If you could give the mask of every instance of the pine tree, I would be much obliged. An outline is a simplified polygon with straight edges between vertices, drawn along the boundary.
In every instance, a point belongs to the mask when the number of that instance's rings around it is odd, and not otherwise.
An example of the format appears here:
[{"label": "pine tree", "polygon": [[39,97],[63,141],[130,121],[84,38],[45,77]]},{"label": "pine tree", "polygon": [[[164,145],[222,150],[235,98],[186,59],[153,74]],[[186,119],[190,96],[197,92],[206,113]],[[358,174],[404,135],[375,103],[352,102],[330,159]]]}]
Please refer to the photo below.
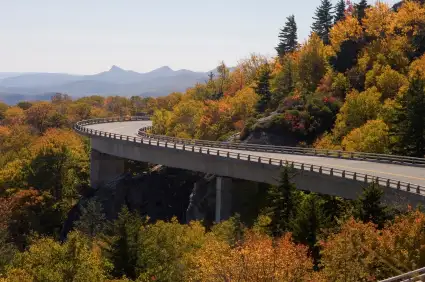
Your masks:
[{"label": "pine tree", "polygon": [[124,207],[119,214],[117,219],[114,223],[112,229],[115,237],[110,250],[110,259],[114,266],[113,276],[118,277],[125,275],[130,278],[135,279],[137,278],[136,272],[136,268],[138,257],[139,231],[143,223],[141,218],[138,214],[130,212],[127,207]]},{"label": "pine tree", "polygon": [[330,30],[333,26],[332,5],[330,1],[331,0],[322,0],[320,6],[316,9],[314,20],[312,27],[312,31],[316,33],[323,41],[325,44],[329,44],[329,36]]},{"label": "pine tree", "polygon": [[367,4],[367,0],[359,0],[361,1],[357,4],[355,4],[355,13],[359,22],[361,22],[363,18],[364,18],[366,14],[366,9],[370,6]]},{"label": "pine tree", "polygon": [[257,76],[256,82],[256,86],[254,88],[255,92],[261,97],[257,103],[256,108],[259,113],[263,113],[266,109],[269,104],[271,97],[270,82],[271,76],[271,72],[270,68],[268,64],[264,64],[264,65],[260,67],[259,72]]},{"label": "pine tree", "polygon": [[297,26],[296,24],[294,15],[290,15],[292,16],[287,17],[287,20],[285,24],[284,28],[282,28],[279,34],[279,37],[280,41],[277,47],[275,48],[278,54],[278,56],[282,57],[287,53],[295,51],[298,45],[297,36]]},{"label": "pine tree", "polygon": [[345,17],[345,1],[343,0],[339,0],[335,7],[335,11],[334,22],[335,24],[339,21],[344,19]]},{"label": "pine tree", "polygon": [[290,182],[289,170],[286,166],[282,172],[280,182],[278,186],[271,186],[268,192],[268,204],[266,210],[266,215],[270,217],[272,223],[269,225],[271,233],[275,236],[281,236],[282,234],[290,229],[290,221],[294,218],[297,204],[300,197],[299,192],[296,188],[295,185]]},{"label": "pine tree", "polygon": [[92,238],[98,234],[104,231],[106,224],[106,218],[102,210],[102,206],[99,202],[94,199],[88,201],[86,205],[81,208],[81,215],[78,221],[76,221],[74,225],[76,229]]},{"label": "pine tree", "polygon": [[425,115],[423,114],[425,107],[425,81],[418,72],[416,74],[410,81],[409,87],[406,93],[398,98],[398,102],[400,106],[396,110],[395,118],[393,120],[390,134],[394,137],[395,141],[393,145],[392,151],[397,154],[402,155],[416,157],[425,157]]},{"label": "pine tree", "polygon": [[371,222],[378,225],[379,228],[382,228],[386,220],[387,220],[391,217],[389,208],[382,204],[382,197],[384,192],[377,183],[373,183],[363,189],[362,195],[354,202],[355,208],[354,213],[356,217],[364,222]]},{"label": "pine tree", "polygon": [[321,228],[325,227],[329,220],[324,213],[321,199],[315,194],[308,194],[303,200],[297,209],[296,216],[291,223],[290,223],[294,238],[298,242],[307,245],[317,267],[319,260],[319,247],[317,244],[318,238]]}]

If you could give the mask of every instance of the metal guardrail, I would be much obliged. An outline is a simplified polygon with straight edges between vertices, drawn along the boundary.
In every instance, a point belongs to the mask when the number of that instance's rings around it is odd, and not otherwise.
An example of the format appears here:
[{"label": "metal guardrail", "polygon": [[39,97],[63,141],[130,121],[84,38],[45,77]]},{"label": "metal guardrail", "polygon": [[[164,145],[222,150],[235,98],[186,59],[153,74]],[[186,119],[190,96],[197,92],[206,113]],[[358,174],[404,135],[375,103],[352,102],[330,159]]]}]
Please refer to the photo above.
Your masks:
[{"label": "metal guardrail", "polygon": [[425,267],[423,268],[422,268],[409,272],[390,278],[383,280],[379,281],[382,282],[408,282],[406,281],[412,282],[425,281]]},{"label": "metal guardrail", "polygon": [[[112,118],[85,120],[75,124],[74,129],[78,132],[85,135],[102,137],[149,145],[194,152],[223,157],[282,167],[288,165],[298,170],[314,172],[349,179],[366,183],[370,183],[374,182],[382,186],[410,192],[425,196],[425,187],[406,182],[360,173],[317,165],[282,160],[243,153],[237,153],[226,150],[215,149],[220,148],[233,149],[232,143],[206,141],[192,140],[152,135],[144,132],[141,137],[137,137],[96,130],[85,127],[85,125],[104,123],[128,121],[147,121],[150,117],[125,117],[123,118]],[[245,147],[240,147],[238,143],[236,149],[244,150]]]},{"label": "metal guardrail", "polygon": [[361,160],[390,163],[396,164],[411,165],[425,167],[425,158],[420,158],[403,156],[357,152],[351,152],[336,150],[332,150],[308,148],[266,145],[261,145],[241,143],[234,143],[211,141],[191,139],[187,139],[151,134],[146,131],[152,130],[152,126],[139,129],[138,134],[144,137],[152,137],[163,141],[174,142],[181,144],[196,145],[207,147],[211,147],[254,151],[269,152],[287,154],[294,154],[327,157],[341,158],[355,160]]}]

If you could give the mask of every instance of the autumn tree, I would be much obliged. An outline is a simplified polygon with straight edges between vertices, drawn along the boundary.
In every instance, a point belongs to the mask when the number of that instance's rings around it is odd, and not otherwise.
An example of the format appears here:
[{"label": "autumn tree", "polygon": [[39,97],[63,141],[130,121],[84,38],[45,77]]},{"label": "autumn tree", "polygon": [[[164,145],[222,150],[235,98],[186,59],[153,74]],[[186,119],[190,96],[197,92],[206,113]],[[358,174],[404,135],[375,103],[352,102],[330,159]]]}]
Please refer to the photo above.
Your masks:
[{"label": "autumn tree", "polygon": [[378,279],[383,279],[398,275],[424,267],[425,247],[425,231],[423,227],[425,223],[425,214],[417,210],[413,211],[410,210],[406,213],[396,217],[392,224],[387,224],[381,231],[381,237],[376,251],[380,261]]},{"label": "autumn tree", "polygon": [[280,30],[279,37],[280,41],[276,49],[278,56],[282,57],[287,53],[295,51],[298,46],[297,35],[297,26],[295,21],[295,17],[296,16],[292,15],[288,17],[284,27]]},{"label": "autumn tree", "polygon": [[335,9],[334,22],[335,24],[340,21],[344,19],[345,17],[345,11],[346,5],[344,0],[339,0],[336,5],[334,11]]},{"label": "autumn tree", "polygon": [[[44,281],[48,282],[67,281],[78,281],[85,282],[94,281],[98,282],[105,281],[107,274],[104,261],[98,252],[90,248],[90,245],[87,239],[79,233],[75,232],[70,234],[66,242],[62,244],[50,238],[41,238],[35,241],[25,252],[18,254],[15,260],[6,273],[6,281]],[[8,280],[17,277],[26,277],[26,280],[21,279],[15,280]]]},{"label": "autumn tree", "polygon": [[236,247],[232,248],[225,242],[214,236],[207,234],[205,243],[200,248],[189,255],[188,262],[189,269],[186,272],[185,281],[274,281],[310,281],[313,269],[311,260],[307,254],[307,247],[295,244],[292,239],[290,233],[275,240],[264,234],[250,231],[246,235],[244,240],[239,243]]},{"label": "autumn tree", "polygon": [[47,129],[51,124],[51,119],[55,112],[54,106],[50,103],[46,102],[40,102],[33,104],[33,106],[27,110],[25,111],[27,123],[35,128],[41,133],[45,132]]},{"label": "autumn tree", "polygon": [[11,107],[7,109],[4,114],[4,118],[3,123],[9,125],[21,125],[24,123],[25,119],[25,115],[24,110],[18,107]]},{"label": "autumn tree", "polygon": [[350,132],[351,130],[361,126],[369,120],[376,119],[377,116],[382,106],[380,101],[381,97],[381,93],[377,91],[376,87],[372,87],[363,92],[360,93],[354,90],[347,95],[345,102],[337,116],[337,119],[335,123],[334,133],[336,137],[340,138]]},{"label": "autumn tree", "polygon": [[368,120],[367,123],[360,127],[354,129],[344,137],[341,144],[344,149],[348,151],[366,152],[373,153],[379,153],[384,154],[389,152],[390,141],[389,134],[389,127],[384,121],[380,120]]},{"label": "autumn tree", "polygon": [[297,55],[297,81],[302,87],[304,91],[304,89],[311,92],[314,92],[325,74],[328,64],[328,56],[327,52],[326,47],[322,41],[317,34],[313,34],[309,39],[308,42],[301,47]]},{"label": "autumn tree", "polygon": [[329,44],[329,33],[331,29],[333,24],[332,7],[332,3],[328,0],[321,0],[321,4],[320,5],[316,10],[315,15],[313,18],[314,21],[312,27],[312,31],[315,33],[322,39],[325,44]]},{"label": "autumn tree", "polygon": [[0,197],[0,275],[3,274],[7,266],[12,260],[17,250],[10,238],[8,227],[10,223],[13,211],[13,204],[8,198],[4,197]]},{"label": "autumn tree", "polygon": [[10,204],[10,216],[7,227],[8,231],[8,240],[13,243],[18,249],[22,250],[26,248],[30,242],[30,238],[33,233],[46,236],[58,236],[61,227],[63,215],[57,206],[53,198],[49,193],[43,192],[33,189],[27,189],[25,190],[19,190],[9,197],[5,198]]},{"label": "autumn tree", "polygon": [[321,242],[322,251],[321,252],[321,271],[325,281],[369,281],[374,276],[378,262],[375,251],[378,240],[378,234],[375,227],[372,223],[366,223],[358,222],[353,219],[349,219],[345,224],[343,224],[340,231],[329,236],[326,241]]},{"label": "autumn tree", "polygon": [[217,68],[217,71],[218,75],[216,85],[217,85],[216,92],[213,97],[215,99],[220,99],[224,94],[225,88],[229,81],[229,75],[230,71],[229,70],[225,64],[223,60]]},{"label": "autumn tree", "polygon": [[399,106],[397,108],[390,134],[396,138],[393,144],[393,151],[400,155],[419,157],[424,157],[425,153],[425,117],[423,114],[423,110],[425,107],[425,81],[418,72],[410,80],[408,89],[406,93],[398,97]]},{"label": "autumn tree", "polygon": [[25,170],[28,172],[28,184],[41,190],[48,191],[58,200],[66,199],[70,200],[76,196],[78,192],[78,185],[84,185],[88,183],[88,154],[85,145],[80,137],[74,133],[68,130],[48,129],[44,135],[38,139],[31,149],[33,156]]},{"label": "autumn tree", "polygon": [[8,105],[0,101],[0,122],[3,118],[4,120],[4,115],[6,111],[9,107]]},{"label": "autumn tree", "polygon": [[179,223],[175,217],[169,222],[159,221],[149,226],[143,226],[139,232],[137,269],[138,278],[143,281],[153,279],[161,281],[184,281],[184,271],[187,267],[185,259],[187,255],[200,247],[204,240],[205,228],[198,222],[193,222],[187,225],[183,225]]}]

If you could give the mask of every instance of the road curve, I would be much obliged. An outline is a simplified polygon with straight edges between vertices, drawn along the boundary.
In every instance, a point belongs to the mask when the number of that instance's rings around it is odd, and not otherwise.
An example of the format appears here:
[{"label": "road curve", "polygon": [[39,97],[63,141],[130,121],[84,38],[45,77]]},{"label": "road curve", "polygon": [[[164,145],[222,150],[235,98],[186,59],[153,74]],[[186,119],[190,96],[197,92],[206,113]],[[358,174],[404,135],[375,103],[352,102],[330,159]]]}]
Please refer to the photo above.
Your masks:
[{"label": "road curve", "polygon": [[[405,165],[356,160],[300,155],[265,152],[246,150],[241,150],[217,148],[221,151],[227,151],[235,153],[240,153],[249,154],[253,156],[258,156],[272,158],[292,162],[296,162],[309,164],[354,172],[362,174],[366,174],[377,177],[390,179],[409,183],[425,187],[425,170],[423,167],[407,166]],[[103,123],[97,124],[85,125],[86,128],[110,133],[114,134],[118,134],[136,137],[139,129],[151,125],[151,121],[127,121],[123,122]],[[215,148],[208,147],[210,150]]]}]

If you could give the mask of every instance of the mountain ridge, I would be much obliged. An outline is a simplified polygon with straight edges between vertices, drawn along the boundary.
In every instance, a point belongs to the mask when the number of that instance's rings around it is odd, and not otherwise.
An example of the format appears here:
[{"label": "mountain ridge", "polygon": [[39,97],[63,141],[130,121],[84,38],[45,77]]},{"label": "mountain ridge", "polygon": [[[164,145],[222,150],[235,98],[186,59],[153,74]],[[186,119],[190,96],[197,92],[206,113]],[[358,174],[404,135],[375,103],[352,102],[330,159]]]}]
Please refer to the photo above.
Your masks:
[{"label": "mountain ridge", "polygon": [[208,72],[197,72],[185,69],[174,70],[168,66],[163,66],[145,73],[141,73],[130,70],[126,70],[114,64],[110,69],[96,74],[86,75],[79,75],[63,73],[45,73],[41,72],[33,73],[6,73],[0,73],[0,99],[9,104],[15,102],[14,97],[24,97],[31,100],[33,98],[41,97],[45,98],[48,93],[65,93],[76,98],[89,95],[100,95],[104,96],[109,95],[132,96],[160,96],[167,95],[172,92],[181,92],[198,83],[205,82],[208,78]]}]

